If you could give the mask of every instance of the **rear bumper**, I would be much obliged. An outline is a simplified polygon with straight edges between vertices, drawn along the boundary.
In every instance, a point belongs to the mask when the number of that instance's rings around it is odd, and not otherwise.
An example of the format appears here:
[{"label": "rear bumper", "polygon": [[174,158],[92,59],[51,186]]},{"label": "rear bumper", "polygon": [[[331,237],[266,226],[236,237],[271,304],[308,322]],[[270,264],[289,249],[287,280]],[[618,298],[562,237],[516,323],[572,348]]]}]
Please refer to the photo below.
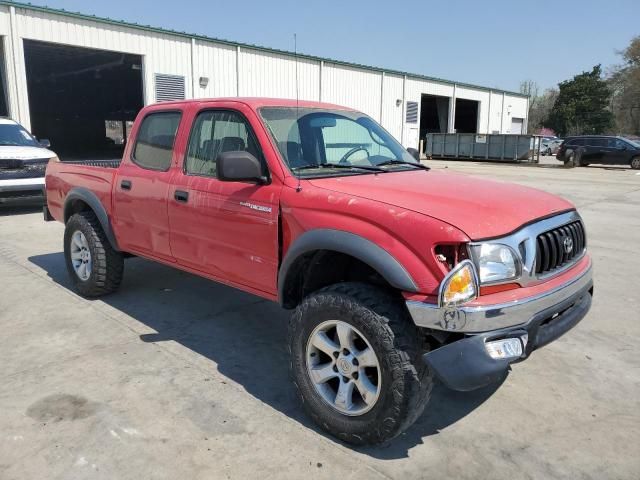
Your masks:
[{"label": "rear bumper", "polygon": [[[468,333],[462,338],[425,354],[423,359],[443,382],[452,389],[464,391],[476,389],[498,380],[506,374],[510,364],[524,360],[535,350],[555,340],[572,328],[585,317],[591,306],[593,291],[592,269],[590,266],[582,275],[557,289],[540,296],[524,300],[516,304],[483,307],[466,313],[473,326],[473,333]],[[522,356],[505,359],[495,359],[490,356],[486,346],[486,342],[518,337],[523,345]],[[484,331],[477,330],[485,322]],[[417,310],[414,305],[412,315]],[[453,312],[466,310],[462,308]]]},{"label": "rear bumper", "polygon": [[44,196],[43,192],[45,185],[45,177],[39,177],[35,178],[11,179],[0,179],[0,204],[31,204],[42,203]]}]

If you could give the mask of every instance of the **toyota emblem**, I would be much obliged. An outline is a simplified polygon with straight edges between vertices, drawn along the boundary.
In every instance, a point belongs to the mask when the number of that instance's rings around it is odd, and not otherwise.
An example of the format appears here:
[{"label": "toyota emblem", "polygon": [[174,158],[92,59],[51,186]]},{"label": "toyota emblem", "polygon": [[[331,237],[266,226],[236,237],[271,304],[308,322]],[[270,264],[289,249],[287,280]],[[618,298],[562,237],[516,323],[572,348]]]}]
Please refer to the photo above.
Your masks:
[{"label": "toyota emblem", "polygon": [[569,254],[573,249],[573,239],[570,237],[565,237],[563,244],[565,252],[565,253]]}]

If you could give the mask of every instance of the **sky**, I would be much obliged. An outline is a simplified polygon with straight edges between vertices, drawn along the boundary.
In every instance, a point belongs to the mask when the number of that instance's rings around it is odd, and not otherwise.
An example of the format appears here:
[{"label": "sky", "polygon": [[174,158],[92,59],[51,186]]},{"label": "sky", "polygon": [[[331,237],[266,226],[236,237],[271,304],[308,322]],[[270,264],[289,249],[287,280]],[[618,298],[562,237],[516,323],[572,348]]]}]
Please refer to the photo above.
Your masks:
[{"label": "sky", "polygon": [[254,0],[217,1],[189,0],[172,1],[134,0],[87,1],[83,0],[30,0],[34,4],[74,11],[278,49],[293,50],[293,33],[297,35],[298,52],[307,54],[497,88],[517,91],[522,80],[534,80],[542,91],[600,63],[605,70],[620,62],[618,52],[626,47],[633,37],[640,35],[640,0],[566,0],[527,2],[519,0],[409,0],[405,1],[355,0]]}]

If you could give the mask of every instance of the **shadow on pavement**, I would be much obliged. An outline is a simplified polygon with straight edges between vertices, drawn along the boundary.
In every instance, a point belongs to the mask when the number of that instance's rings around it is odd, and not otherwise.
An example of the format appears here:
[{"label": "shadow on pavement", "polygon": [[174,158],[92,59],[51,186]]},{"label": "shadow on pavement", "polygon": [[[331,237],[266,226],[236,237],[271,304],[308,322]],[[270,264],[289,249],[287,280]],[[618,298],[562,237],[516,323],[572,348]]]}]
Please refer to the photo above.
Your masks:
[{"label": "shadow on pavement", "polygon": [[24,214],[38,213],[42,214],[43,207],[42,206],[42,202],[38,204],[22,205],[18,206],[10,205],[0,205],[0,217],[5,216],[21,215]]},{"label": "shadow on pavement", "polygon": [[[157,332],[139,335],[142,341],[156,343],[172,340],[215,362],[221,374],[243,386],[248,393],[305,426],[337,442],[316,427],[303,412],[296,398],[288,375],[287,328],[289,313],[276,304],[196,276],[152,262],[137,258],[126,260],[124,280],[119,292],[99,299]],[[454,392],[437,383],[425,412],[406,433],[383,446],[356,448],[359,452],[380,459],[407,458],[409,449],[421,443],[425,437],[435,434],[469,414],[487,400],[498,389],[499,383],[471,393]],[[62,252],[29,257],[29,261],[46,271],[52,280],[72,291]]]}]

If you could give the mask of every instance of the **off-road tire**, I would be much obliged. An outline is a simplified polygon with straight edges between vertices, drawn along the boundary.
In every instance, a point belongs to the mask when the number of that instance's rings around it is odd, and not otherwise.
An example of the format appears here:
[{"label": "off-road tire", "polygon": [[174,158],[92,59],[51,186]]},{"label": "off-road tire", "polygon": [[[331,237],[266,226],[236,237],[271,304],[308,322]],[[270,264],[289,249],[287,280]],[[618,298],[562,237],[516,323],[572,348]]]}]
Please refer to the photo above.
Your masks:
[{"label": "off-road tire", "polygon": [[[66,224],[64,238],[64,251],[66,267],[70,277],[77,291],[84,297],[97,297],[114,292],[119,286],[123,277],[124,265],[123,255],[111,246],[95,214],[90,211],[82,211],[71,216]],[[87,240],[92,261],[91,272],[88,279],[84,281],[80,279],[73,268],[70,249],[71,237],[77,231],[82,232]]]},{"label": "off-road tire", "polygon": [[636,170],[640,170],[640,156],[637,156],[632,158],[630,164],[631,168]]},{"label": "off-road tire", "polygon": [[[407,429],[420,415],[428,402],[433,384],[433,375],[421,358],[421,354],[426,353],[426,347],[418,328],[413,324],[403,303],[387,291],[363,283],[342,283],[326,287],[305,298],[292,315],[289,326],[289,341],[291,374],[304,409],[321,428],[345,442],[362,445],[382,443],[395,437]],[[360,416],[349,416],[341,413],[330,406],[319,396],[308,374],[306,363],[306,348],[309,337],[317,326],[328,320],[338,320],[348,323],[364,334],[379,359],[382,381],[380,394],[373,408]]]}]

